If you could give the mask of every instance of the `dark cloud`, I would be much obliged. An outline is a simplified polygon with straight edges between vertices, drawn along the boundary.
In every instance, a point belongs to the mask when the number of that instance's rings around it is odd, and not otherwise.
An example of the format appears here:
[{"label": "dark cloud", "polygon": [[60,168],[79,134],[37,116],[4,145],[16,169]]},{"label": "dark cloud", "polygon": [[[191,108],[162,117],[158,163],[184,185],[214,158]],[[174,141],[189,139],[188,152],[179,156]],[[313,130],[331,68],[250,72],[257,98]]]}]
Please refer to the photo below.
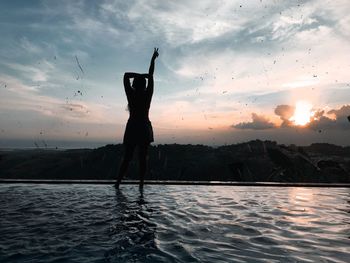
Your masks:
[{"label": "dark cloud", "polygon": [[327,114],[333,114],[335,115],[337,120],[339,119],[340,121],[343,117],[345,119],[346,117],[350,115],[350,105],[345,105],[343,106],[339,109],[338,110],[334,109],[327,112]]},{"label": "dark cloud", "polygon": [[320,111],[315,113],[315,119],[310,122],[308,126],[309,128],[314,129],[322,130],[323,129],[333,129],[346,130],[350,129],[350,126],[348,121],[347,118],[350,114],[350,105],[344,105],[339,109],[333,109],[327,112],[328,115],[334,115],[334,119],[326,116],[324,116],[324,111]]},{"label": "dark cloud", "polygon": [[313,130],[324,131],[322,130],[336,129],[340,128],[336,121],[329,118],[325,116],[321,116],[317,119],[314,119],[305,127]]},{"label": "dark cloud", "polygon": [[320,119],[324,114],[324,110],[318,110],[320,111],[316,111],[314,115],[315,120],[316,119]]},{"label": "dark cloud", "polygon": [[243,122],[232,126],[233,128],[242,129],[262,130],[266,129],[270,129],[275,127],[275,124],[269,121],[269,119],[262,115],[259,115],[255,113],[252,113],[252,121],[250,122]]},{"label": "dark cloud", "polygon": [[317,111],[314,116],[314,118],[307,126],[308,128],[321,131],[327,129],[331,129],[346,130],[350,129],[350,126],[346,116],[350,115],[350,105],[344,105],[339,109],[333,109],[327,112],[328,115],[333,115],[335,119],[324,116],[324,111]]}]

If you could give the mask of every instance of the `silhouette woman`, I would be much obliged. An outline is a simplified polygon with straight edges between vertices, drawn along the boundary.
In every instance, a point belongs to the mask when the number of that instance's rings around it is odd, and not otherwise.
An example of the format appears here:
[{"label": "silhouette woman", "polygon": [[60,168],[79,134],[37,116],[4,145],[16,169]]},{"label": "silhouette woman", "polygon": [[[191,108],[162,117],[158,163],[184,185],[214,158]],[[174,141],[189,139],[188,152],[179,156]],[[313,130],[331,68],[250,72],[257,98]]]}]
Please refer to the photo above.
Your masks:
[{"label": "silhouette woman", "polygon": [[[152,126],[148,116],[153,93],[154,83],[153,77],[155,61],[158,56],[158,48],[155,48],[151,61],[148,74],[143,74],[127,72],[124,75],[124,87],[128,102],[129,114],[129,118],[126,127],[123,140],[124,148],[124,156],[119,171],[117,180],[115,186],[118,188],[122,179],[126,173],[136,147],[138,147],[139,171],[140,181],[140,189],[143,189],[144,178],[147,168],[147,154],[150,143],[154,141]],[[133,78],[132,87],[130,84],[130,78]],[[146,87],[146,78],[148,79],[147,89]]]}]

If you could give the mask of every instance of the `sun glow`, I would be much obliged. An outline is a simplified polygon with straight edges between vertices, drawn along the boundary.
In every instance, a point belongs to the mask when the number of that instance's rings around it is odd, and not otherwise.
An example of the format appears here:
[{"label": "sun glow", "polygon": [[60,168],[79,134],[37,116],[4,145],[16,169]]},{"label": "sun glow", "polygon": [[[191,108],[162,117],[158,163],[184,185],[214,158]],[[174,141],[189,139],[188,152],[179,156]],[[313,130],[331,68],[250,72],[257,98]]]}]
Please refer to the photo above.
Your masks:
[{"label": "sun glow", "polygon": [[306,101],[298,101],[295,106],[295,109],[294,114],[289,120],[293,122],[294,124],[299,126],[303,126],[310,122],[315,113],[312,110],[312,104]]}]

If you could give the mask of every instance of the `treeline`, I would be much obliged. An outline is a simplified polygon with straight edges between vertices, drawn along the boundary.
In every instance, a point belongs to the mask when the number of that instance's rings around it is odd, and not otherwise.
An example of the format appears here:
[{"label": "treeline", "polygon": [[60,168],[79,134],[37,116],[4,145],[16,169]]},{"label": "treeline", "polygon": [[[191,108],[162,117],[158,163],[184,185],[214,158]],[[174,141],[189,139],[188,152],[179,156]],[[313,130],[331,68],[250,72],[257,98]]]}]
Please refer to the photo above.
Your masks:
[{"label": "treeline", "polygon": [[[319,143],[304,147],[279,145],[275,142],[255,140],[245,143],[223,146],[215,148],[202,145],[186,145],[172,144],[151,146],[149,153],[149,171],[146,179],[156,180],[237,181],[278,182],[311,182],[334,183],[350,183],[350,147],[344,147],[323,143]],[[60,151],[50,150],[29,150],[6,152],[0,152],[0,178],[23,179],[115,179],[123,151],[123,145],[107,145],[96,149],[85,149]],[[127,179],[138,179],[137,164],[137,151],[128,173]]]}]

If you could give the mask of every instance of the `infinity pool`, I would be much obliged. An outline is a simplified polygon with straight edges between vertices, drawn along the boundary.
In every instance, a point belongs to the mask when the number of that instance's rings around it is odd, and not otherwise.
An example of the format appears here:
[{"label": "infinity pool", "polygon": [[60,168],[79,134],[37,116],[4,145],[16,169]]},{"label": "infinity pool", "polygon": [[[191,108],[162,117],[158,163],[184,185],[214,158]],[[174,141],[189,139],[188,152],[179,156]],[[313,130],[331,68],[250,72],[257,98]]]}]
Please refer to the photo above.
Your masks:
[{"label": "infinity pool", "polygon": [[220,186],[178,186],[146,185],[142,195],[136,186],[122,185],[119,191],[108,185],[51,185],[12,184],[0,186],[0,262],[244,262],[350,262],[350,189],[340,188],[307,188]]}]

